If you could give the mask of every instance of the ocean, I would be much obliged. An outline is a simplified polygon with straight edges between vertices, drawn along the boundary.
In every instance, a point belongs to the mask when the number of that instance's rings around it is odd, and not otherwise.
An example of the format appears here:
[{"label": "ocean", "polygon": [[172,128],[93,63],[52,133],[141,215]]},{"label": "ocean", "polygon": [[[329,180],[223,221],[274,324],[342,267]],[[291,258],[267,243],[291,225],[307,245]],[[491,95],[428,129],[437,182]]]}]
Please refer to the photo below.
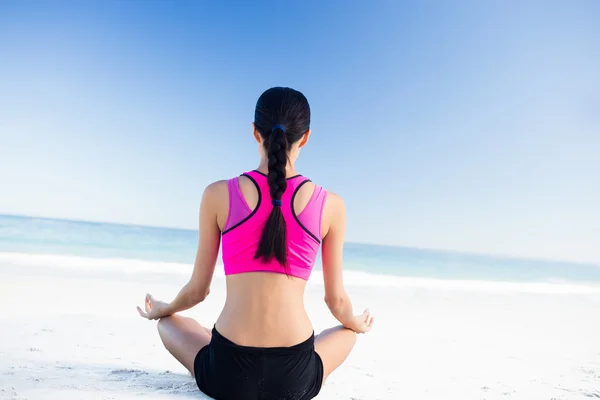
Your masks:
[{"label": "ocean", "polygon": [[[62,264],[75,256],[80,265],[84,257],[88,265],[101,263],[104,259],[120,260],[119,267],[143,268],[141,262],[155,270],[166,264],[171,266],[166,271],[189,272],[195,256],[198,237],[197,231],[192,230],[151,227],[18,216],[0,215],[0,253],[11,254],[13,259],[18,255],[59,256]],[[398,281],[390,278],[411,278],[441,281],[484,281],[488,282],[599,285],[600,281],[600,266],[598,265],[477,255],[453,252],[353,243],[346,243],[344,251],[344,270],[350,278],[360,279],[363,284],[371,280],[373,284]],[[321,269],[319,256],[314,269]]]}]

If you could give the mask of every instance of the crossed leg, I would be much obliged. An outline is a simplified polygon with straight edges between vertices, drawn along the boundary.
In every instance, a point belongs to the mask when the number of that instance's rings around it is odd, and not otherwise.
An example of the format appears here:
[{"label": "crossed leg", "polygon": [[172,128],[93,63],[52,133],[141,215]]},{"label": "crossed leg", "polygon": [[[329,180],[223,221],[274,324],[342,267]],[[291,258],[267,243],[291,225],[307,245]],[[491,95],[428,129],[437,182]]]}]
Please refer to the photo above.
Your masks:
[{"label": "crossed leg", "polygon": [[328,376],[344,362],[352,350],[356,342],[356,333],[340,325],[325,330],[315,337],[315,350],[319,355],[323,363],[324,370],[323,379],[323,385]]},{"label": "crossed leg", "polygon": [[[159,319],[157,326],[160,337],[166,349],[183,365],[194,375],[194,360],[200,349],[209,344],[212,336],[212,331],[202,326],[194,319],[177,315],[173,315]],[[323,384],[331,373],[341,365],[346,359],[355,345],[357,335],[352,331],[341,326],[337,326],[323,331],[315,339],[315,351],[320,355],[324,369]]]},{"label": "crossed leg", "polygon": [[189,370],[194,377],[194,361],[196,356],[200,349],[209,344],[212,336],[212,331],[202,326],[195,320],[191,318],[178,315],[173,315],[159,319],[157,326],[160,337],[166,349],[183,365]]}]

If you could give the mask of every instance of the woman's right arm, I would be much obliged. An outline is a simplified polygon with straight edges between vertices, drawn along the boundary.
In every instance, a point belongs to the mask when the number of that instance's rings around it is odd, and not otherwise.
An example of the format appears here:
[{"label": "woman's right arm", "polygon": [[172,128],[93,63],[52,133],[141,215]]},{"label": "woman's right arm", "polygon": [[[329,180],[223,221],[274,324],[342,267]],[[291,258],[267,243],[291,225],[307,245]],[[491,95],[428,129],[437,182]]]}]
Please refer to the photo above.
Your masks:
[{"label": "woman's right arm", "polygon": [[372,319],[367,309],[363,314],[354,316],[352,304],[343,284],[342,268],[343,258],[343,249],[346,226],[346,211],[344,202],[340,197],[332,193],[328,193],[326,203],[324,208],[326,231],[322,241],[322,259],[325,296],[325,302],[334,317],[345,327],[359,333],[367,332],[371,328]]}]

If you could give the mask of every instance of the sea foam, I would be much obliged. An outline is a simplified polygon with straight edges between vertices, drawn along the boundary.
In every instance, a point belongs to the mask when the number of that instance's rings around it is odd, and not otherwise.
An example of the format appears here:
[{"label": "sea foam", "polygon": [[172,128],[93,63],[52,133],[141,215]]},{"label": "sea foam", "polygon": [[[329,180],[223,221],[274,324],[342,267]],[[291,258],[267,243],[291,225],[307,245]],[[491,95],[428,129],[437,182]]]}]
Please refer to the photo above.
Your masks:
[{"label": "sea foam", "polygon": [[[552,294],[600,294],[600,285],[594,284],[574,283],[565,281],[543,282],[516,282],[481,280],[461,280],[424,278],[377,274],[352,270],[344,270],[344,284],[352,286],[399,288],[413,288],[443,290],[487,292],[506,292]],[[29,266],[62,269],[70,269],[85,272],[117,272],[127,274],[161,274],[190,275],[194,265],[178,263],[118,258],[94,258],[66,255],[44,254],[29,254],[9,252],[0,252],[0,272],[6,267]],[[315,268],[309,281],[310,285],[323,285],[322,270]],[[219,261],[215,271],[215,277],[220,278],[224,277],[222,265]]]}]

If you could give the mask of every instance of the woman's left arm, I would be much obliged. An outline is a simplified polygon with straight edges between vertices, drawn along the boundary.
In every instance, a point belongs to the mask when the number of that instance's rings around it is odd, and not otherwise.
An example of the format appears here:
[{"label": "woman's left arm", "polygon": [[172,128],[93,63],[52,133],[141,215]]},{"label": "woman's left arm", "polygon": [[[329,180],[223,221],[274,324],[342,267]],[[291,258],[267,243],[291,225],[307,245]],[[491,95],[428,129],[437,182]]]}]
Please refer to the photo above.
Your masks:
[{"label": "woman's left arm", "polygon": [[[223,182],[216,182],[206,187],[204,191],[201,202],[199,216],[199,242],[192,275],[189,281],[180,291],[171,303],[165,303],[154,300],[151,295],[146,295],[145,313],[138,306],[138,310],[143,317],[150,319],[158,319],[191,308],[204,300],[210,292],[210,286],[214,272],[220,246],[221,234],[217,219],[219,206],[223,201]],[[225,192],[227,187],[225,183]]]}]

